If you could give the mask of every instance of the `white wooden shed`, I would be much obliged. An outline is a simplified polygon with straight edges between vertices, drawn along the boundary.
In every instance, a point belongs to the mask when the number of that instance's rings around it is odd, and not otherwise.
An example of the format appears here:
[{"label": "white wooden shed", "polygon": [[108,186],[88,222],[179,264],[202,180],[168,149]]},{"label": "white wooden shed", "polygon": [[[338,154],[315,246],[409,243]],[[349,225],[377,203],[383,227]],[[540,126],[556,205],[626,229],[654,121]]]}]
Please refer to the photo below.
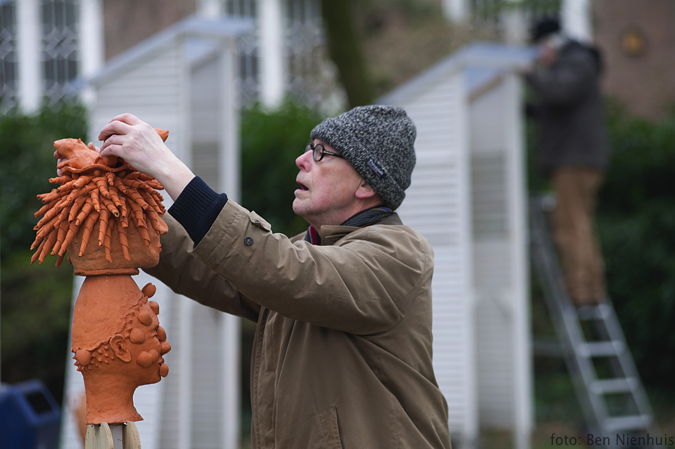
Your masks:
[{"label": "white wooden shed", "polygon": [[417,163],[406,199],[399,210],[404,222],[424,234],[433,246],[435,254],[434,295],[434,364],[438,382],[449,404],[449,424],[455,443],[460,447],[474,447],[481,427],[513,430],[514,448],[527,448],[532,422],[532,391],[528,289],[527,225],[520,81],[515,69],[529,60],[527,50],[494,44],[473,44],[459,51],[382,98],[378,102],[403,106],[417,126],[416,154]]},{"label": "white wooden shed", "polygon": [[[111,60],[90,82],[97,100],[90,111],[90,136],[95,137],[103,125],[122,111],[134,113],[156,127],[171,130],[167,145],[210,185],[237,200],[239,195],[239,106],[237,37],[251,25],[241,20],[210,19],[193,17],[178,23]],[[133,278],[139,286],[152,281],[158,288],[154,298],[161,306],[160,321],[173,348],[165,357],[170,368],[169,376],[157,384],[140,387],[135,394],[136,407],[145,420],[138,423],[143,449],[239,448],[239,381],[239,322],[237,318],[221,313],[176,294],[153,278],[143,273]],[[82,378],[72,364],[68,353],[61,449],[81,449],[69,404],[78,399],[83,391]],[[76,280],[74,294],[78,292],[83,279]],[[169,207],[172,201],[165,195],[165,206]]]}]

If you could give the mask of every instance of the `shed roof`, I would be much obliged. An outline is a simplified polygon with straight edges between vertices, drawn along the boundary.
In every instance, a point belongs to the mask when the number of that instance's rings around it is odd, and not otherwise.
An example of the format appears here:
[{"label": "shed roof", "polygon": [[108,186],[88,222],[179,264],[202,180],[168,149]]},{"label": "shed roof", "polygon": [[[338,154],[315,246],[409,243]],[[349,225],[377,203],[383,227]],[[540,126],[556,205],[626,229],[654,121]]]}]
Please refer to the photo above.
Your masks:
[{"label": "shed roof", "polygon": [[486,42],[480,42],[465,46],[458,51],[443,59],[427,70],[401,85],[386,95],[378,99],[378,103],[390,103],[395,104],[404,102],[409,99],[428,89],[432,85],[447,78],[447,77],[460,70],[464,71],[469,95],[480,90],[502,74],[529,63],[534,58],[533,50],[526,48]]},{"label": "shed roof", "polygon": [[188,57],[194,63],[215,48],[215,43],[221,40],[234,39],[252,28],[252,24],[249,20],[241,19],[211,19],[198,16],[191,16],[150,37],[108,61],[99,73],[86,81],[91,85],[98,86],[126,71],[129,67],[140,63],[176,40],[187,38],[196,38],[186,46]]}]

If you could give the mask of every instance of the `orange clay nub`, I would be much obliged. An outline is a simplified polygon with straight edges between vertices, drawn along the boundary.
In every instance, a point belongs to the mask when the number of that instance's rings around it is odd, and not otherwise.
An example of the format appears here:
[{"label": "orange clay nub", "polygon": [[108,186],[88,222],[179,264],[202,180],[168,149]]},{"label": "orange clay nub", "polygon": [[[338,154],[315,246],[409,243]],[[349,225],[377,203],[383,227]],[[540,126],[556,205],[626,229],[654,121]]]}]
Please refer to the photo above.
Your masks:
[{"label": "orange clay nub", "polygon": [[[84,254],[91,234],[96,236],[98,245],[106,248],[106,259],[110,257],[112,231],[114,226],[125,258],[129,260],[127,231],[131,220],[147,247],[150,243],[148,227],[157,234],[165,234],[169,228],[160,218],[165,212],[162,196],[158,191],[164,188],[157,180],[146,174],[136,170],[121,159],[113,156],[101,157],[93,144],[86,145],[79,139],[68,139],[55,140],[56,158],[64,160],[56,165],[61,170],[62,176],[49,179],[50,183],[60,185],[50,192],[36,196],[45,204],[34,215],[41,218],[35,227],[36,237],[30,248],[35,251],[31,260],[42,263],[48,254],[59,256],[57,267],[61,262],[68,247],[81,229],[83,238],[79,250],[79,257]],[[168,137],[168,130],[156,129],[163,141]]]}]

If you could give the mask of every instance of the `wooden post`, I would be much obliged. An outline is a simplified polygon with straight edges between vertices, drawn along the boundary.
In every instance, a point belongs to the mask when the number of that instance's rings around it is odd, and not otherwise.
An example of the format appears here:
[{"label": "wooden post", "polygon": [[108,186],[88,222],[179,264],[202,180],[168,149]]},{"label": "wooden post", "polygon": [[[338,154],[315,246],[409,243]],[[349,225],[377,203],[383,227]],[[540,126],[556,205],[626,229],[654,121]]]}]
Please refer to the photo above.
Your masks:
[{"label": "wooden post", "polygon": [[140,437],[136,426],[134,422],[119,424],[111,424],[105,423],[88,425],[85,438],[84,449],[141,449]]},{"label": "wooden post", "polygon": [[123,430],[124,424],[111,424],[109,425],[112,437],[113,443],[113,449],[125,449],[123,440],[124,428]]}]

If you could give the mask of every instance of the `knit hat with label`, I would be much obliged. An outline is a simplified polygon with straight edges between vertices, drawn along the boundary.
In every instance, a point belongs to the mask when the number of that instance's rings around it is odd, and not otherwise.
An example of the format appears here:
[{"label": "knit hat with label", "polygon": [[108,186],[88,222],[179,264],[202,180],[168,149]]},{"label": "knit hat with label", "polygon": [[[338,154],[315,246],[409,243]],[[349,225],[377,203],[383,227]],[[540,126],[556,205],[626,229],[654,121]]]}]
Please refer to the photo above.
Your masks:
[{"label": "knit hat with label", "polygon": [[412,171],[415,165],[414,143],[416,136],[416,127],[403,109],[399,107],[380,105],[360,106],[334,117],[325,119],[310,132],[310,139],[320,139],[340,153],[378,194],[389,208],[396,209],[406,196],[404,192],[410,184]]}]

